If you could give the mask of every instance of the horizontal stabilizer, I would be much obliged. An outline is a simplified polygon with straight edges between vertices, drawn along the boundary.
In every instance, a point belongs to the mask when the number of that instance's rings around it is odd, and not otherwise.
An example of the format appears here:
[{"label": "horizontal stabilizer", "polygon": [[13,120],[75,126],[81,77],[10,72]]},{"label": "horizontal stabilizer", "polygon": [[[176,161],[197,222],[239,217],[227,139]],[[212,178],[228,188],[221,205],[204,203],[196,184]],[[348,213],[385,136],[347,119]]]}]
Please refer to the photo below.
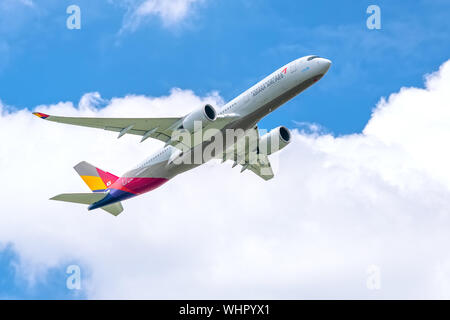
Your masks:
[{"label": "horizontal stabilizer", "polygon": [[117,202],[103,207],[100,208],[115,216],[119,215],[123,210],[123,206],[122,206],[121,202]]},{"label": "horizontal stabilizer", "polygon": [[[54,197],[49,200],[54,200],[68,202],[90,205],[104,198],[108,193],[104,192],[98,193],[71,193],[61,194]],[[118,202],[111,204],[100,208],[115,216],[119,215],[123,210],[122,204]]]},{"label": "horizontal stabilizer", "polygon": [[72,193],[60,194],[50,199],[51,200],[63,201],[68,202],[84,204],[91,204],[96,202],[104,198],[107,194],[106,192],[100,192],[98,193]]}]

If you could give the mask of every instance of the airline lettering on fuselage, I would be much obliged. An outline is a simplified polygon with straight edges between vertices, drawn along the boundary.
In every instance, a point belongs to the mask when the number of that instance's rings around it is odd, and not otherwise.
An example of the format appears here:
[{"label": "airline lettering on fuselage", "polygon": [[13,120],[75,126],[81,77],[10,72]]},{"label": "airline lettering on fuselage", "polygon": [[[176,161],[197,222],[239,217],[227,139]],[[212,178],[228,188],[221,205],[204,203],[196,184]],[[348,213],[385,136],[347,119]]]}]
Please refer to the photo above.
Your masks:
[{"label": "airline lettering on fuselage", "polygon": [[253,97],[257,96],[260,93],[277,82],[285,77],[285,76],[282,72],[274,76],[258,87],[252,91],[252,93]]}]

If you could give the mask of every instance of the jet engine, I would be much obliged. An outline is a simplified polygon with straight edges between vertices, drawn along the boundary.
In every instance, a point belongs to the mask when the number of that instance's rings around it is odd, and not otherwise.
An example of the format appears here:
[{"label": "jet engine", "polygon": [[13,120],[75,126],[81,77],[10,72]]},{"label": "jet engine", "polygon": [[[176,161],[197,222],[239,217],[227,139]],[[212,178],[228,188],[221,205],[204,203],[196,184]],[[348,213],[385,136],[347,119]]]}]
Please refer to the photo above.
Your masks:
[{"label": "jet engine", "polygon": [[271,130],[268,134],[263,135],[260,139],[259,146],[259,152],[264,154],[269,155],[276,152],[280,150],[286,146],[291,142],[291,133],[285,126],[281,126]]},{"label": "jet engine", "polygon": [[[217,117],[217,112],[209,103],[199,109],[192,112],[185,117],[182,123],[183,128],[188,130],[189,132],[193,132],[200,129],[205,127],[209,123],[215,121]],[[197,125],[196,122],[200,122]]]}]

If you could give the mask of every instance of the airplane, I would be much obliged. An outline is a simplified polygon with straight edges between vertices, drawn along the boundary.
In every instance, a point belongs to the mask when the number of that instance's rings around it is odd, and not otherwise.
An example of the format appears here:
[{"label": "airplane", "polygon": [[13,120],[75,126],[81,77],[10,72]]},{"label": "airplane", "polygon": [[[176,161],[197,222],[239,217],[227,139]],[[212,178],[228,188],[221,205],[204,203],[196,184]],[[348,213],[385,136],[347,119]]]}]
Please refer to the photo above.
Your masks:
[{"label": "airplane", "polygon": [[[141,143],[150,137],[162,141],[166,144],[143,162],[120,177],[98,168],[84,161],[73,167],[92,192],[88,193],[64,193],[50,199],[88,205],[88,211],[100,208],[115,216],[119,215],[124,210],[121,201],[146,193],[159,187],[177,175],[199,166],[212,159],[233,160],[233,168],[239,164],[242,172],[248,169],[267,181],[274,177],[268,156],[282,149],[291,142],[291,132],[283,125],[262,136],[259,135],[257,124],[261,119],[321,79],[330,68],[331,61],[315,55],[311,55],[294,60],[280,68],[220,108],[206,104],[183,117],[161,118],[100,118],[55,116],[37,112],[32,113],[45,120],[61,123],[102,129],[119,133],[118,138],[128,134],[142,136]],[[203,151],[214,143],[214,139],[231,130],[241,130],[245,134],[232,139],[220,140],[215,151],[205,155]],[[196,133],[208,130],[215,132],[208,137]],[[201,155],[197,161],[191,161],[197,154]],[[244,144],[243,148],[237,147]]]}]

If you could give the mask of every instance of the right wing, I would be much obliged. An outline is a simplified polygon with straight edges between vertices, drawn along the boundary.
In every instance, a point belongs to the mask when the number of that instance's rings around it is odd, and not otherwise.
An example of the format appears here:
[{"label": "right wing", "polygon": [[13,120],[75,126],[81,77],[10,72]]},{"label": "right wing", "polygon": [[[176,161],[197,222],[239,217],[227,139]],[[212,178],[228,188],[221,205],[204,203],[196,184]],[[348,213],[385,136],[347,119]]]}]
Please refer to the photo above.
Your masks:
[{"label": "right wing", "polygon": [[270,162],[267,155],[263,154],[258,154],[258,156],[257,163],[248,165],[248,169],[250,170],[260,177],[267,181],[271,179],[275,176],[274,175]]},{"label": "right wing", "polygon": [[255,125],[255,127],[246,131],[244,137],[238,140],[235,144],[231,146],[223,153],[222,158],[223,162],[227,160],[232,160],[235,162],[233,167],[238,164],[242,165],[241,173],[247,169],[248,169],[266,181],[272,179],[274,175],[268,156],[262,153],[259,153],[259,140],[260,138],[258,129]]}]

